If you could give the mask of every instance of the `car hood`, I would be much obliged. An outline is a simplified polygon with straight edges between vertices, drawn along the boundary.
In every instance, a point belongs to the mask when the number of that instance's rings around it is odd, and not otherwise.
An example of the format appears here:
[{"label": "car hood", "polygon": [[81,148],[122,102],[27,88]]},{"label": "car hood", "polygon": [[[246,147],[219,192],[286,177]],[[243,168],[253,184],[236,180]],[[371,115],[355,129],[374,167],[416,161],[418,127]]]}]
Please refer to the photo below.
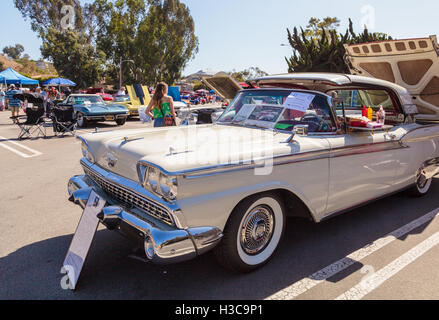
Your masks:
[{"label": "car hood", "polygon": [[223,73],[219,73],[214,76],[210,77],[203,77],[202,82],[207,85],[210,89],[214,90],[220,97],[226,101],[231,102],[235,97],[239,91],[243,89],[238,82],[233,79],[230,75]]},{"label": "car hood", "polygon": [[[324,149],[328,147],[326,139],[302,137],[295,138],[295,143],[291,144],[286,143],[291,134],[259,129],[214,124],[210,125],[190,126],[155,129],[129,130],[115,132],[93,133],[82,136],[87,142],[97,164],[105,169],[133,180],[137,180],[137,163],[142,160],[155,165],[171,174],[187,173],[200,168],[207,168],[239,163],[248,163],[254,160],[297,153],[314,151]],[[109,160],[116,160],[116,165],[110,167]]]}]

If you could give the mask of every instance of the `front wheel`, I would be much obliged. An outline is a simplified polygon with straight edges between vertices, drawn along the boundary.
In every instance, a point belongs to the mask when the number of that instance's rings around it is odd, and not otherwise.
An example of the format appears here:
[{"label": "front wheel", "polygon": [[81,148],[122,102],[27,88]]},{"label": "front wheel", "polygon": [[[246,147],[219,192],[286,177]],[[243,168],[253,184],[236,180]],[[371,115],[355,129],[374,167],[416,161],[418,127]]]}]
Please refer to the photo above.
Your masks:
[{"label": "front wheel", "polygon": [[117,119],[116,121],[116,124],[119,126],[121,126],[125,124],[127,119],[125,118],[121,119]]},{"label": "front wheel", "polygon": [[218,262],[228,269],[237,272],[247,273],[257,269],[267,263],[271,258],[276,250],[284,232],[285,222],[285,212],[282,200],[277,195],[269,193],[251,196],[240,203],[234,210],[231,215],[224,231],[224,236],[221,242],[215,249],[215,254]]},{"label": "front wheel", "polygon": [[86,119],[82,113],[78,113],[77,116],[77,123],[79,127],[83,128],[87,127],[88,123],[87,119]]}]

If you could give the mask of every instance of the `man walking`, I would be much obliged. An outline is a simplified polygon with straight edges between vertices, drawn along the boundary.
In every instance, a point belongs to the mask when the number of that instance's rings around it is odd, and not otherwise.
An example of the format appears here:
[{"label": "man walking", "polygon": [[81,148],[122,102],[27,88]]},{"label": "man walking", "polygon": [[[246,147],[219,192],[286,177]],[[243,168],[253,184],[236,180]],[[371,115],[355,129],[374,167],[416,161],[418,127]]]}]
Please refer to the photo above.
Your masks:
[{"label": "man walking", "polygon": [[[6,94],[6,102],[8,107],[12,113],[12,117],[18,117],[19,115],[19,110],[22,105],[22,102],[18,99],[13,99],[14,95],[23,93],[19,90],[16,90],[15,85],[11,84]],[[12,120],[15,122],[15,119]]]}]

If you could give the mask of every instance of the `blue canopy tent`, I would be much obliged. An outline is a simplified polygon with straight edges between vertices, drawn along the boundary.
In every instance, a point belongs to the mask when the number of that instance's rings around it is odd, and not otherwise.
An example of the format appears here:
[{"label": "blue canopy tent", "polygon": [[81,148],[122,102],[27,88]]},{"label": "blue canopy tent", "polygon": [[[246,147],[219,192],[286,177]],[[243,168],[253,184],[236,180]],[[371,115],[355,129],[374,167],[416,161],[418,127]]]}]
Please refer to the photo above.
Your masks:
[{"label": "blue canopy tent", "polygon": [[11,84],[18,85],[38,85],[40,81],[32,79],[31,79],[20,74],[11,68],[8,68],[0,73],[0,83],[5,84],[6,86]]},{"label": "blue canopy tent", "polygon": [[169,87],[168,90],[168,95],[172,97],[174,101],[178,101],[177,102],[181,101],[181,98],[180,91],[179,87]]},{"label": "blue canopy tent", "polygon": [[43,86],[72,86],[73,88],[77,84],[67,79],[61,78],[53,78],[43,83]]}]

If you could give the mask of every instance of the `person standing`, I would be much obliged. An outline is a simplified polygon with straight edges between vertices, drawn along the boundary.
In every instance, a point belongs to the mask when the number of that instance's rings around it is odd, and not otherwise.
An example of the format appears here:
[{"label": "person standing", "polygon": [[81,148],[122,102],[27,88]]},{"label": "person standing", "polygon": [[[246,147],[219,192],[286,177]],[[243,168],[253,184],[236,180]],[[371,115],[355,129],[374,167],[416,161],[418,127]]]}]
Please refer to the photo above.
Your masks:
[{"label": "person standing", "polygon": [[3,111],[5,107],[5,94],[3,90],[4,89],[0,89],[0,111]]},{"label": "person standing", "polygon": [[54,87],[51,87],[48,93],[48,99],[51,101],[53,101],[57,99],[58,92],[57,91]]},{"label": "person standing", "polygon": [[6,99],[7,105],[10,110],[12,114],[12,117],[14,118],[19,116],[19,110],[22,105],[22,101],[18,99],[14,99],[14,95],[23,93],[19,90],[17,90],[14,84],[11,84],[6,94]]},{"label": "person standing", "polygon": [[121,87],[117,93],[118,96],[126,95],[125,94],[126,91],[124,87]]},{"label": "person standing", "polygon": [[154,120],[154,127],[162,127],[166,126],[165,119],[170,117],[173,121],[173,125],[176,125],[176,116],[174,106],[173,98],[167,95],[168,93],[168,86],[165,82],[160,82],[156,87],[154,95],[145,112],[149,117]]}]

